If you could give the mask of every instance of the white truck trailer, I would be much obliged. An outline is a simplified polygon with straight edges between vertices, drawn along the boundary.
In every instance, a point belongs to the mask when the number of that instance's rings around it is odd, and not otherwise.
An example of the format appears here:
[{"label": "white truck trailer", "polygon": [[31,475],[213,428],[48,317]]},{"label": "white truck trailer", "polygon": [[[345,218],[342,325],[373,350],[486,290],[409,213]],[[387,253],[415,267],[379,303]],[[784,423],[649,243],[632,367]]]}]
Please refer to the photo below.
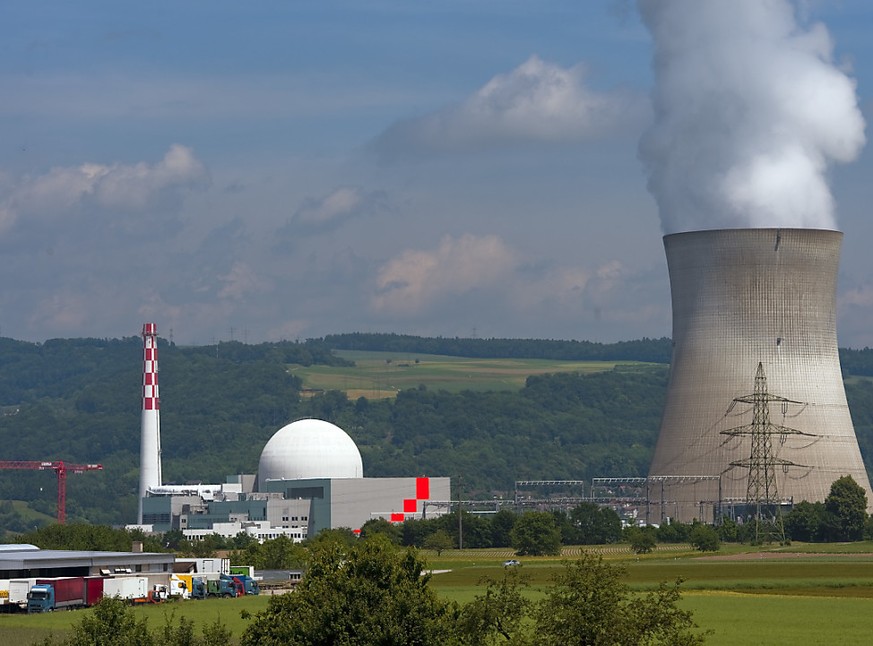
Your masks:
[{"label": "white truck trailer", "polygon": [[176,558],[176,564],[185,564],[192,568],[192,573],[201,574],[209,573],[230,574],[231,567],[229,558]]},{"label": "white truck trailer", "polygon": [[26,610],[28,601],[28,595],[31,589],[36,584],[37,578],[28,578],[24,579],[11,579],[9,582],[9,591],[7,601],[13,610]]},{"label": "white truck trailer", "polygon": [[118,597],[125,600],[130,600],[143,598],[147,596],[149,589],[148,577],[113,577],[104,579],[103,592],[103,597]]}]

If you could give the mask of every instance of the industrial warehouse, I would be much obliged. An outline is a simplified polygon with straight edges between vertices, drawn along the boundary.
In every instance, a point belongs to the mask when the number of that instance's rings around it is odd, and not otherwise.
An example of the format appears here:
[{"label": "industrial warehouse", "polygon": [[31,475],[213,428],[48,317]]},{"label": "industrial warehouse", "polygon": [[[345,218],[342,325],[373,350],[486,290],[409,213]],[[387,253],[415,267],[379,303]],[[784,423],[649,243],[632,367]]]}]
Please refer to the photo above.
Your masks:
[{"label": "industrial warehouse", "polygon": [[171,553],[147,553],[142,551],[142,543],[134,542],[132,552],[122,552],[42,549],[30,544],[0,544],[0,612],[20,612],[37,613],[94,606],[105,597],[115,597],[132,604],[152,604],[174,599],[205,599],[209,597],[237,597],[260,594],[260,586],[254,578],[254,569],[248,566],[231,566],[228,558],[200,558],[178,559]]}]

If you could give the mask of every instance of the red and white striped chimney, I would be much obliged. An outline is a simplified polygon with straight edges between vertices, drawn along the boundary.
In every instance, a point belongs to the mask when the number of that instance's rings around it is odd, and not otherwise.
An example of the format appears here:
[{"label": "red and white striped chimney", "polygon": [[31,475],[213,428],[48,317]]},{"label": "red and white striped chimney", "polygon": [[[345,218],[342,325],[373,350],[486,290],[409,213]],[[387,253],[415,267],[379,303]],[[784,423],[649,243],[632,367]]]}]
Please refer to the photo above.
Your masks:
[{"label": "red and white striped chimney", "polygon": [[143,372],[141,434],[141,452],[138,523],[143,524],[142,500],[150,488],[160,487],[162,483],[161,467],[160,420],[159,412],[160,404],[158,381],[158,360],[157,331],[155,323],[145,323],[142,330],[143,344]]}]

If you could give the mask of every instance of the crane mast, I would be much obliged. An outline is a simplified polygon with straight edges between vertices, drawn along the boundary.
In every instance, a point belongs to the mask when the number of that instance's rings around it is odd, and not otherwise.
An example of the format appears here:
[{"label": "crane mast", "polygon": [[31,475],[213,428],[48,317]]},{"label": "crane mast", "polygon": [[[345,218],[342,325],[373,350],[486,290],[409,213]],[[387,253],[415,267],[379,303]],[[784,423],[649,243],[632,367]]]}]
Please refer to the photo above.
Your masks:
[{"label": "crane mast", "polygon": [[57,521],[60,525],[65,523],[66,515],[66,478],[68,473],[80,474],[88,471],[103,470],[103,466],[99,464],[68,464],[61,460],[53,461],[0,461],[0,469],[39,470],[52,470],[56,473],[58,486],[57,497]]}]

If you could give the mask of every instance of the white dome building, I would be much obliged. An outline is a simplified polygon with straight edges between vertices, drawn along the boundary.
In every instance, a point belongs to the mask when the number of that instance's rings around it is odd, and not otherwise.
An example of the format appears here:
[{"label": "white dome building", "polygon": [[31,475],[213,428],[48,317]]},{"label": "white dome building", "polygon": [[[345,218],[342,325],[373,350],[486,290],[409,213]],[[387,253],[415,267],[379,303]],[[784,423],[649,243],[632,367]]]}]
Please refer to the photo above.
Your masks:
[{"label": "white dome building", "polygon": [[276,432],[266,444],[260,456],[258,471],[259,490],[269,480],[293,480],[317,478],[346,479],[351,478],[364,478],[361,454],[351,437],[339,427],[326,421],[315,419],[302,419],[286,425]]}]

